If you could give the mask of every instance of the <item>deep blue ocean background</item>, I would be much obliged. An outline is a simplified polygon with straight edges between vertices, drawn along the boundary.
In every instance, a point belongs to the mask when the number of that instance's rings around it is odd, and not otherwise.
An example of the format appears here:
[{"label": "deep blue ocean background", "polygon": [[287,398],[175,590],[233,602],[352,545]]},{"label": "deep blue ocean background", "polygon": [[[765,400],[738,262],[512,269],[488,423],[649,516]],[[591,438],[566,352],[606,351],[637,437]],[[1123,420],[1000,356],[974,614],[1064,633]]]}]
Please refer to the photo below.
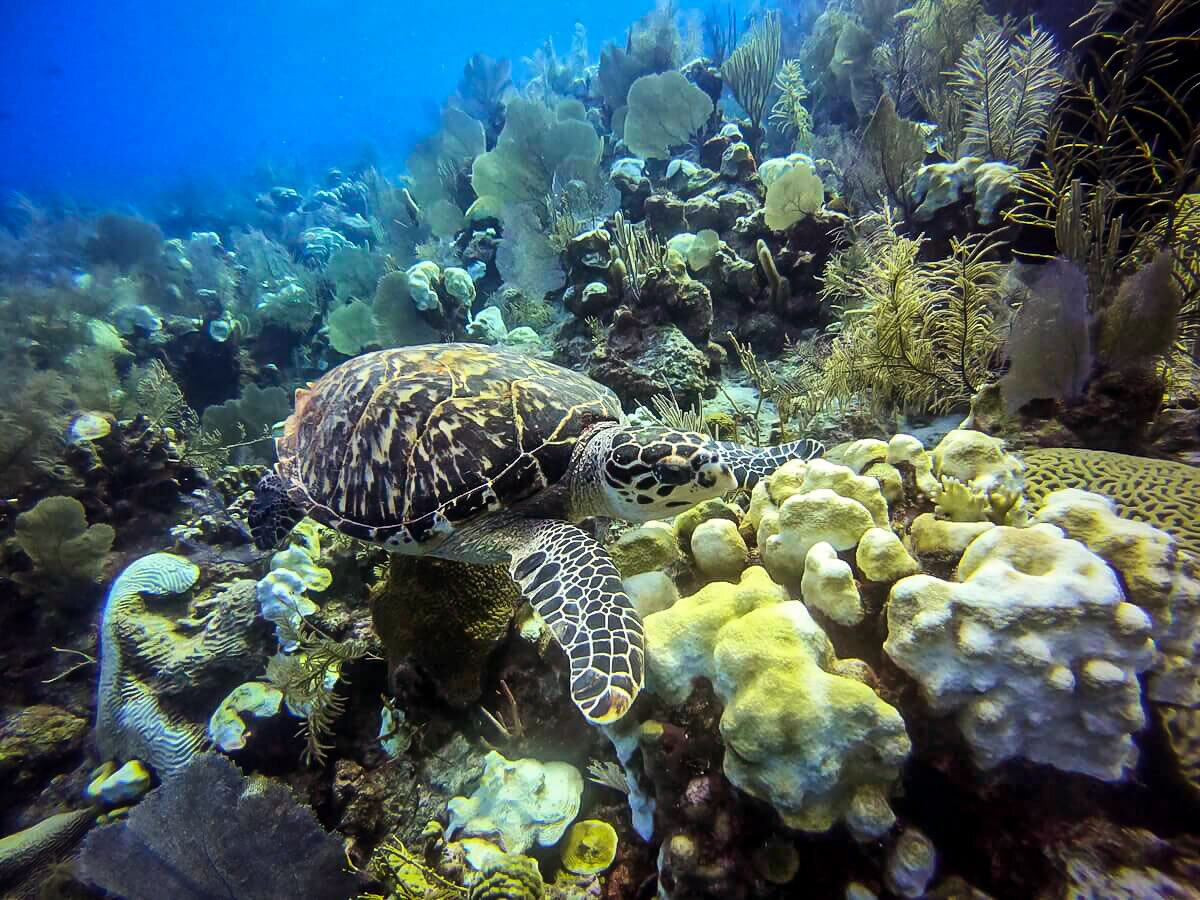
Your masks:
[{"label": "deep blue ocean background", "polygon": [[520,57],[532,54],[550,35],[560,56],[569,50],[576,21],[586,26],[592,63],[607,39],[623,43],[627,27],[653,5],[647,0],[607,0],[603,2],[382,0],[341,5],[321,0],[236,0],[226,3],[56,0],[0,3],[0,192],[19,190],[43,204],[118,209],[164,220],[171,205],[219,205],[222,197],[241,196],[250,181],[278,173],[309,181],[330,165],[350,166],[365,156],[387,173],[398,172],[414,142],[436,129],[441,103],[455,90],[465,62],[475,52],[512,59],[518,83],[529,77]]}]

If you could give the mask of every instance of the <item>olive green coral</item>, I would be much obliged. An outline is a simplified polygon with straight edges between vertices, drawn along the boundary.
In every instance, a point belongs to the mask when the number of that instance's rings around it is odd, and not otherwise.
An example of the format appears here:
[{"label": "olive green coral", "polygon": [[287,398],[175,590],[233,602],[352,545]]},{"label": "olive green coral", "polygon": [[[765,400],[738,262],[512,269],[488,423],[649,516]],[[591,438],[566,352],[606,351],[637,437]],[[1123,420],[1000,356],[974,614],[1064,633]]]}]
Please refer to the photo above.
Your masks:
[{"label": "olive green coral", "polygon": [[885,798],[911,748],[901,715],[850,673],[857,668],[835,657],[830,641],[804,608],[760,567],[750,567],[736,585],[718,581],[645,619],[648,687],[670,705],[685,702],[697,677],[707,677],[724,706],[719,728],[726,747],[723,771],[732,784],[775,807],[788,827],[822,832],[843,820],[858,837],[876,836],[887,830],[895,820]]},{"label": "olive green coral", "polygon": [[390,666],[397,666],[404,658],[411,658],[432,677],[441,695],[450,703],[465,707],[478,700],[482,692],[481,676],[487,655],[506,634],[521,595],[504,566],[480,566],[432,558],[391,556],[386,577],[371,590],[372,622],[384,645]]},{"label": "olive green coral", "polygon": [[34,563],[36,577],[58,584],[76,581],[95,581],[99,579],[115,536],[115,530],[108,524],[88,525],[84,506],[77,500],[62,495],[43,499],[32,509],[18,516],[16,523],[16,542]]}]

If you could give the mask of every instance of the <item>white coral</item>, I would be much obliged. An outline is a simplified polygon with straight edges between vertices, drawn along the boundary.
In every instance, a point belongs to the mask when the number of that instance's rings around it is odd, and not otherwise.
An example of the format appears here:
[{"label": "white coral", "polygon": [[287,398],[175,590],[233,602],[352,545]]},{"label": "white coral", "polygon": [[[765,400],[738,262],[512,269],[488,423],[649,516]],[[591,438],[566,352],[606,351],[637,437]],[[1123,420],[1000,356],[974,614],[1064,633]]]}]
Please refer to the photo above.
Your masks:
[{"label": "white coral", "polygon": [[1052,525],[1040,524],[1029,528],[993,527],[974,540],[964,554],[953,582],[919,574],[905,578],[893,585],[888,604],[887,654],[917,681],[935,712],[957,712],[960,726],[979,766],[986,769],[1018,756],[1111,781],[1120,780],[1139,754],[1131,736],[1145,725],[1137,676],[1155,661],[1150,619],[1142,609],[1125,601],[1115,572],[1099,557]]}]

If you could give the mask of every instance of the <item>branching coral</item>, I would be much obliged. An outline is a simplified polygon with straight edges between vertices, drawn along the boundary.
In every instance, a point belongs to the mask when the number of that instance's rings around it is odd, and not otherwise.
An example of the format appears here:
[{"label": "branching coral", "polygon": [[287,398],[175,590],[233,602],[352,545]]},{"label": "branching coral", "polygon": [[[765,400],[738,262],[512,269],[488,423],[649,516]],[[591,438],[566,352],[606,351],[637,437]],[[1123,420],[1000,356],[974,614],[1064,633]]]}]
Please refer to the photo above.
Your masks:
[{"label": "branching coral", "polygon": [[892,98],[885,93],[880,99],[863,133],[860,144],[861,152],[846,173],[846,179],[855,190],[857,201],[875,207],[879,195],[908,214],[913,205],[910,189],[918,168],[925,158],[925,138],[919,126],[914,122],[898,115]]},{"label": "branching coral", "polygon": [[1024,164],[1041,138],[1062,85],[1058,52],[1050,34],[1034,26],[1028,34],[1021,33],[1011,36],[1004,30],[978,36],[967,43],[948,86],[961,97],[964,119],[964,139],[958,150],[958,156],[970,155],[1020,166]]},{"label": "branching coral", "polygon": [[[1080,23],[1091,23],[1092,31],[1077,46],[1088,61],[1085,74],[1069,84],[1066,102],[1057,105],[1047,132],[1042,162],[1019,176],[1020,204],[1011,217],[1017,222],[1047,229],[1054,233],[1059,252],[1088,272],[1089,309],[1102,310],[1117,292],[1120,278],[1148,262],[1160,248],[1169,248],[1178,260],[1194,260],[1198,228],[1183,199],[1194,187],[1195,171],[1200,160],[1200,118],[1194,113],[1200,80],[1179,67],[1179,60],[1191,51],[1197,37],[1188,17],[1191,4],[1183,0],[1122,4],[1098,2]],[[1200,282],[1181,280],[1181,310],[1194,309],[1200,295]],[[1186,275],[1187,262],[1178,269],[1177,277]]]},{"label": "branching coral", "polygon": [[[759,417],[765,400],[774,404],[779,416],[780,440],[786,442],[789,438],[791,421],[794,415],[800,415],[802,428],[816,411],[824,406],[824,398],[816,378],[788,377],[779,375],[757,357],[750,345],[739,342],[733,334],[728,335],[740,363],[758,392],[758,401],[752,417],[753,427],[752,442],[756,445],[766,444],[768,435],[760,434]],[[802,375],[816,375],[815,367],[802,368]]]},{"label": "branching coral", "polygon": [[[924,107],[926,117],[945,124],[945,117],[937,112],[956,96],[946,89],[946,83],[967,42],[974,36],[991,33],[997,24],[985,11],[981,0],[917,0],[895,16],[895,28],[873,52],[872,64],[899,109],[910,116],[917,107]],[[951,147],[958,142],[951,138]]]},{"label": "branching coral", "polygon": [[72,479],[61,464],[60,457],[72,412],[78,408],[76,399],[69,383],[61,374],[51,371],[36,371],[27,374],[16,371],[0,372],[0,394],[4,399],[0,404],[0,487],[9,498],[28,490],[31,485],[48,479],[58,490],[66,490]]},{"label": "branching coral", "polygon": [[811,114],[803,102],[808,98],[809,93],[804,81],[802,61],[796,59],[785,61],[777,77],[775,87],[780,91],[779,96],[771,110],[770,120],[783,134],[791,139],[793,150],[807,151],[811,149],[813,138]]},{"label": "branching coral", "polygon": [[306,625],[301,625],[297,632],[298,647],[294,653],[278,653],[267,662],[266,679],[281,692],[290,710],[303,718],[300,734],[306,739],[302,759],[305,764],[323,764],[332,745],[328,741],[333,732],[334,724],[345,710],[345,698],[335,691],[337,682],[344,679],[342,671],[345,666],[367,654],[367,642],[358,640],[334,641]]},{"label": "branching coral", "polygon": [[821,296],[846,310],[824,369],[826,392],[844,402],[860,396],[877,405],[944,411],[966,402],[986,380],[999,343],[993,329],[992,309],[998,297],[1000,263],[988,258],[993,246],[984,238],[951,239],[951,256],[928,262],[918,259],[923,239],[899,236],[889,209],[882,215],[866,217],[866,266],[855,274],[841,265],[836,256],[826,270]]},{"label": "branching coral", "polygon": [[657,237],[644,225],[640,228],[627,222],[618,211],[614,216],[612,243],[616,257],[612,264],[625,289],[635,298],[640,296],[641,286],[649,270],[661,263],[664,251]]},{"label": "branching coral", "polygon": [[755,132],[760,129],[767,102],[781,62],[781,25],[778,12],[770,10],[722,65],[721,74],[734,97],[749,117]]}]

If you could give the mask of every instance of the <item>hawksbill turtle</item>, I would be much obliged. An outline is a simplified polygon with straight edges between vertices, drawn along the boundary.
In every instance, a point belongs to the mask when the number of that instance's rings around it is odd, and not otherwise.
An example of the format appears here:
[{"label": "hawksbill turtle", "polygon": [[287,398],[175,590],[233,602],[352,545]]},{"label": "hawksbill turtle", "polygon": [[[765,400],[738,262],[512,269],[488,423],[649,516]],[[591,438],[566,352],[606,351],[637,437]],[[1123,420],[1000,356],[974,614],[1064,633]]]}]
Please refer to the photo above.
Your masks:
[{"label": "hawksbill turtle", "polygon": [[644,684],[642,623],[605,548],[573,523],[593,515],[639,521],[669,517],[697,503],[755,483],[789,458],[810,456],[815,446],[806,440],[767,448],[752,448],[666,427],[636,427],[627,422],[615,393],[576,371],[484,345],[447,343],[381,350],[352,358],[296,393],[295,408],[276,440],[276,470],[259,483],[249,519],[255,542],[262,550],[277,547],[305,514],[352,537],[379,544],[390,551],[484,564],[504,563],[526,599],[547,623],[569,658],[571,698],[592,723],[613,722],[625,713]]}]

